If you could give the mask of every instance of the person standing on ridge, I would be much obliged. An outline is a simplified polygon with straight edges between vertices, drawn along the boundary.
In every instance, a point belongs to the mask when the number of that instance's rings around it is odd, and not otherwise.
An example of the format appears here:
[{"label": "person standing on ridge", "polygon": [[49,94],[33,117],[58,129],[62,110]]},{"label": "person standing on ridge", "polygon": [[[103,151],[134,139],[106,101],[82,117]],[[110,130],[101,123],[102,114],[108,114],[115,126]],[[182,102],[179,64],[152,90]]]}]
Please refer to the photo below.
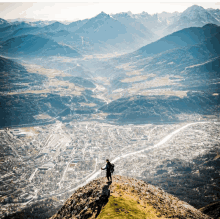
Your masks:
[{"label": "person standing on ridge", "polygon": [[[107,158],[106,161],[107,163],[105,168],[101,168],[101,170],[105,170],[106,168],[106,176],[108,180],[108,182],[112,182],[111,172],[111,164]],[[109,181],[109,177],[111,180],[111,181]]]}]

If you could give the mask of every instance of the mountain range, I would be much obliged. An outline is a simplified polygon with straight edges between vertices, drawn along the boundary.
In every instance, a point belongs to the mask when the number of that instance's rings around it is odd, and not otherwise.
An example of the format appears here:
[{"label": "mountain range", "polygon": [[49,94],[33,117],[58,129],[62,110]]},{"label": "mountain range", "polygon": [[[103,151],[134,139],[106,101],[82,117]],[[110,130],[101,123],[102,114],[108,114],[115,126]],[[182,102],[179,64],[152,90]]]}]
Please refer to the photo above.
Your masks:
[{"label": "mountain range", "polygon": [[[109,88],[109,97],[112,101],[99,109],[110,114],[109,118],[129,122],[133,121],[140,122],[145,120],[154,122],[159,121],[175,121],[179,115],[197,113],[202,114],[218,112],[219,96],[219,72],[220,48],[218,43],[220,39],[220,27],[211,23],[202,27],[187,28],[174,33],[144,47],[132,53],[117,57],[111,60],[111,65],[105,73],[111,78],[111,88]],[[110,72],[115,74],[109,75]]]},{"label": "mountain range", "polygon": [[0,42],[2,43],[14,37],[22,37],[26,35],[39,35],[55,41],[58,43],[64,43],[73,48],[82,54],[86,54],[96,52],[107,52],[118,50],[124,51],[125,52],[132,51],[172,33],[189,27],[201,27],[209,23],[220,25],[220,14],[218,9],[205,9],[200,6],[195,5],[180,13],[168,13],[164,12],[151,15],[146,12],[143,12],[139,14],[132,14],[131,12],[114,14],[109,15],[103,12],[94,17],[89,19],[81,20],[66,24],[57,21],[53,22],[44,21],[34,22],[17,21],[11,22],[1,19],[0,26]]},{"label": "mountain range", "polygon": [[[107,114],[106,120],[114,122],[125,123],[174,122],[187,119],[183,115],[199,114],[198,115],[214,114],[218,113],[219,95],[219,75],[220,47],[219,43],[220,37],[220,27],[214,24],[208,24],[201,27],[194,27],[186,28],[164,37],[133,52],[104,61],[77,59],[69,65],[75,70],[69,72],[66,76],[56,76],[56,84],[63,88],[54,87],[54,90],[48,90],[47,84],[51,84],[51,76],[48,74],[49,82],[44,82],[40,92],[47,93],[46,97],[39,96],[43,102],[50,99],[53,106],[59,108],[55,114],[48,107],[48,111],[51,117],[59,114],[63,118],[67,116],[68,120],[72,118],[73,112],[79,115]],[[26,55],[33,56],[41,50],[41,55],[45,51],[47,55],[53,55],[56,51],[63,56],[70,56],[72,51],[79,59],[79,55],[69,48],[62,51],[64,46],[59,48],[54,41],[34,35],[28,35],[25,41],[17,48],[17,40],[21,40],[25,38],[19,37],[8,40],[2,44],[2,48],[7,48],[9,52],[18,55],[22,46],[26,46]],[[14,97],[18,98],[17,94],[21,94],[29,92],[32,97],[35,92],[35,98],[38,98],[36,92],[29,85],[28,88],[20,88],[21,91],[15,92]],[[45,65],[51,68],[55,66],[55,61],[46,58]],[[16,72],[16,76],[22,84],[26,83],[20,74],[20,70],[9,71]],[[68,65],[62,61],[55,67],[61,71]],[[40,110],[28,110],[35,116],[44,111]],[[77,86],[76,90],[72,97],[70,90],[72,86]],[[108,82],[100,81],[99,77],[108,78]],[[50,47],[54,46],[56,50],[49,51],[45,46]],[[44,62],[40,59],[39,63],[35,58],[35,63],[44,65]],[[24,102],[29,103],[29,99],[26,94]],[[22,72],[28,71],[21,64]],[[68,97],[63,98],[64,93],[68,92]],[[1,58],[6,63],[11,60]],[[9,99],[2,97],[8,99],[3,101],[6,106]],[[13,88],[12,84],[19,82],[11,82],[10,86]],[[15,43],[14,47],[7,46],[12,44]],[[91,67],[90,62],[97,67]],[[36,47],[32,46],[37,40]],[[34,75],[40,74],[36,70]],[[52,102],[59,102],[58,106]],[[13,110],[21,108],[15,106]],[[2,69],[3,73],[8,71]],[[14,67],[16,64],[9,64]],[[59,113],[64,110],[62,115]],[[7,89],[3,91],[7,93]]]},{"label": "mountain range", "polygon": [[163,36],[167,35],[187,27],[201,27],[206,24],[210,23],[218,25],[220,24],[220,14],[219,9],[205,9],[201,6],[193,5],[181,13],[177,12],[171,13],[164,12],[151,15],[146,12],[143,12],[139,14],[132,14],[131,12],[112,15],[115,19],[121,20],[130,19],[136,22],[140,22],[146,27],[154,33],[158,35],[159,39]]},{"label": "mountain range", "polygon": [[[193,6],[181,13],[165,13],[150,15],[145,12],[135,15],[130,12],[111,15],[102,12],[93,18],[65,24],[57,22],[44,26],[40,25],[16,21],[12,23],[2,20],[0,52],[9,63],[11,57],[20,57],[31,60],[31,63],[44,66],[47,70],[55,68],[61,71],[68,69],[73,69],[64,77],[55,77],[59,84],[66,83],[65,92],[69,91],[71,82],[78,87],[76,93],[82,95],[79,99],[75,99],[76,103],[80,102],[84,104],[85,111],[63,102],[67,109],[64,115],[72,115],[73,110],[77,114],[103,113],[107,115],[107,119],[113,122],[155,122],[180,121],[180,115],[217,113],[219,100],[219,59],[220,49],[219,45],[220,37],[220,28],[217,24],[219,14],[218,10],[205,9],[199,6]],[[121,48],[126,48],[133,51],[120,56],[103,60],[92,57],[86,60],[86,56],[108,49],[110,50],[117,47],[117,52]],[[157,38],[154,32],[157,27],[157,22],[154,26],[154,31],[150,25],[146,26],[148,22],[152,22],[155,18],[163,24],[165,29],[172,33],[152,42],[150,41]],[[149,43],[135,50],[131,49],[140,44],[141,39],[145,39]],[[48,91],[63,98],[63,93],[59,87],[59,92]],[[183,29],[173,32],[172,25]],[[65,61],[59,57],[69,57],[71,61]],[[184,28],[184,24],[188,26],[195,24],[195,26]],[[86,84],[93,86],[88,88]],[[184,23],[186,16],[188,20]]]}]

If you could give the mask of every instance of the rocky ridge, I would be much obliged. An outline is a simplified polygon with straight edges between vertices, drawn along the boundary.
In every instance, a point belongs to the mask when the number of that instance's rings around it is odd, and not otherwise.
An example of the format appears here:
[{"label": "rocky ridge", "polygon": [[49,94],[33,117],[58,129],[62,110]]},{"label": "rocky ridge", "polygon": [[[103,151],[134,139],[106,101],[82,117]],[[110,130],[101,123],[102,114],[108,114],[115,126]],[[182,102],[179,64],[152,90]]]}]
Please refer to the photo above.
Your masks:
[{"label": "rocky ridge", "polygon": [[96,218],[102,210],[107,203],[108,199],[111,195],[116,196],[121,196],[125,193],[136,199],[138,204],[143,205],[148,205],[152,206],[158,212],[158,217],[167,218],[202,218],[206,219],[211,218],[204,214],[187,203],[165,192],[159,188],[146,183],[146,182],[132,178],[117,175],[113,177],[113,182],[106,184],[106,180],[104,177],[96,179],[84,186],[75,191],[73,195],[69,198],[63,206],[56,214],[51,217],[51,219],[68,218],[79,218],[83,219],[88,218]]}]

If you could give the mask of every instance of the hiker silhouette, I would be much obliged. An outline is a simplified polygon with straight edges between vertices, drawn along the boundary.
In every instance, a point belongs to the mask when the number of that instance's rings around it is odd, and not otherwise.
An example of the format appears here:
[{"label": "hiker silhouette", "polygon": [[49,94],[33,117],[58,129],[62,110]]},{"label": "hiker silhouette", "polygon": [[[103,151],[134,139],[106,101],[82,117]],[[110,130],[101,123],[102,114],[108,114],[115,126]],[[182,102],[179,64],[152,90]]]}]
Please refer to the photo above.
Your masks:
[{"label": "hiker silhouette", "polygon": [[[101,168],[101,170],[105,170],[106,168],[106,175],[108,182],[113,182],[112,181],[111,170],[112,164],[108,161],[110,160],[106,159],[106,167],[105,168]],[[110,177],[110,181],[109,180]]]}]

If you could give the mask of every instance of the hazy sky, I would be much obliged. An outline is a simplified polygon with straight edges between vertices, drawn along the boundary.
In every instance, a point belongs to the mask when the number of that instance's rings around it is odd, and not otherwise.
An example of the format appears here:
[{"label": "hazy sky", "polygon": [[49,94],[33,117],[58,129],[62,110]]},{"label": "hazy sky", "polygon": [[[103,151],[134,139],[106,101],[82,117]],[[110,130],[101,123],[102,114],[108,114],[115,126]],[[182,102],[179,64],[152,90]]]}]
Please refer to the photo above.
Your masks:
[{"label": "hazy sky", "polygon": [[160,3],[152,3],[145,1],[139,1],[135,3],[134,1],[119,1],[119,3],[106,1],[93,2],[89,0],[85,3],[73,1],[64,3],[56,2],[55,1],[46,3],[38,1],[39,2],[0,2],[0,18],[6,19],[27,18],[46,20],[58,20],[62,21],[67,20],[76,20],[88,18],[95,16],[102,11],[109,14],[113,13],[125,12],[130,11],[133,13],[140,13],[144,11],[148,12],[150,14],[159,13],[164,11],[169,12],[176,12],[174,11],[182,12],[187,8],[193,5],[199,5],[205,8],[220,8],[220,3],[215,2],[207,3],[208,2],[195,1],[192,3],[187,3],[186,1],[165,3],[166,1],[160,0]]}]

